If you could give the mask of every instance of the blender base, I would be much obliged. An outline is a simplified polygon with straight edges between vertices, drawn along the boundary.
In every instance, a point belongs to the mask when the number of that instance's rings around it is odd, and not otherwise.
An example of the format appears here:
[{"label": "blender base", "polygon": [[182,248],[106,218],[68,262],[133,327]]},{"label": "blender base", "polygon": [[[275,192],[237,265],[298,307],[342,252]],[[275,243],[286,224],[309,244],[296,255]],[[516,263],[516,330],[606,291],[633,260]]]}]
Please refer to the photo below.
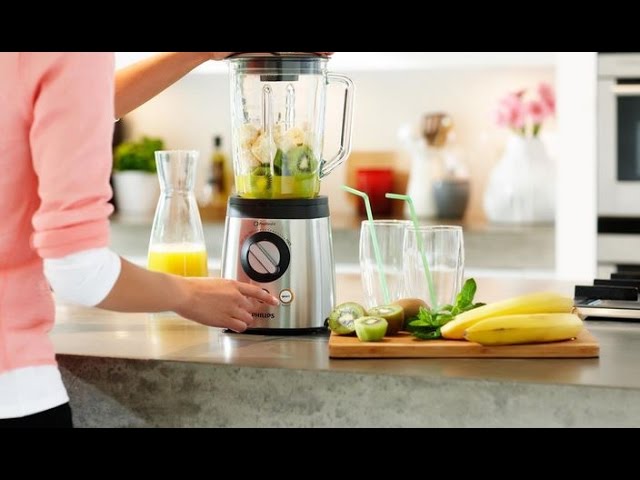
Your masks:
[{"label": "blender base", "polygon": [[255,321],[246,333],[258,335],[292,336],[317,334],[326,331],[326,320],[333,308],[336,296],[334,256],[328,199],[324,197],[309,199],[278,199],[264,200],[229,197],[223,244],[221,272],[222,278],[256,285],[280,300],[280,305],[275,307],[266,306],[255,312],[251,312]]},{"label": "blender base", "polygon": [[[317,328],[284,329],[273,329],[259,328],[246,330],[245,332],[240,333],[240,335],[252,335],[275,336],[298,336],[317,335],[317,336],[330,334],[328,328],[324,327]],[[226,328],[222,333],[238,333]]]}]

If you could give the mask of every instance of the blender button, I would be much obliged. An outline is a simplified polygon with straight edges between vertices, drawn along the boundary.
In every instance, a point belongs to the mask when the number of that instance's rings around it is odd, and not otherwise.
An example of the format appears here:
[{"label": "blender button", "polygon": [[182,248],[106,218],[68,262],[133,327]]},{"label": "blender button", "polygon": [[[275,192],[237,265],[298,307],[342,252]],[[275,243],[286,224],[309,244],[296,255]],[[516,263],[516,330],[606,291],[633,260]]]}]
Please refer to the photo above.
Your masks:
[{"label": "blender button", "polygon": [[294,298],[293,292],[291,290],[285,289],[280,292],[279,297],[280,301],[284,304],[286,305],[292,303],[292,302]]}]

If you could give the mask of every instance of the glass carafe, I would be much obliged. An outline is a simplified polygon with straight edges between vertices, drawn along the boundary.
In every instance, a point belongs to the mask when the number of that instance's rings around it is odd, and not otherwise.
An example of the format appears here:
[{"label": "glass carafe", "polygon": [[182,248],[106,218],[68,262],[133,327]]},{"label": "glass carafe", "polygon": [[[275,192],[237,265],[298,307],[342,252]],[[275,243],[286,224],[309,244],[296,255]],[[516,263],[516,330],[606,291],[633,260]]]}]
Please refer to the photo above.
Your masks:
[{"label": "glass carafe", "polygon": [[[327,58],[311,54],[280,53],[252,53],[238,55],[230,59],[231,76],[232,147],[236,190],[238,195],[245,198],[272,199],[315,198],[320,191],[320,180],[343,162],[350,153],[353,97],[353,84],[348,77],[327,72]],[[341,83],[345,89],[340,145],[337,154],[327,161],[323,159],[326,96],[328,83]]]},{"label": "glass carafe", "polygon": [[155,151],[157,168],[161,189],[161,193],[155,215],[150,240],[148,256],[148,269],[156,271],[190,277],[204,277],[208,275],[207,255],[202,225],[194,193],[195,176],[199,152],[195,151]]}]

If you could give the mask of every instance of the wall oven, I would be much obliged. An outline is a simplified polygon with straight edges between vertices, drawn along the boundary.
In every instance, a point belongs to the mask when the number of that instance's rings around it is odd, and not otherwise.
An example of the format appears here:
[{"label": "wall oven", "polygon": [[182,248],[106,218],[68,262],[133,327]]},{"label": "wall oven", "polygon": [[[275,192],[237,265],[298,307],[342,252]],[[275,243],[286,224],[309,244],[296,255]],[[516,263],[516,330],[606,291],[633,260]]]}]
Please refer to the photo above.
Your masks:
[{"label": "wall oven", "polygon": [[598,260],[600,265],[637,265],[640,272],[640,52],[636,53],[601,53],[598,57]]}]

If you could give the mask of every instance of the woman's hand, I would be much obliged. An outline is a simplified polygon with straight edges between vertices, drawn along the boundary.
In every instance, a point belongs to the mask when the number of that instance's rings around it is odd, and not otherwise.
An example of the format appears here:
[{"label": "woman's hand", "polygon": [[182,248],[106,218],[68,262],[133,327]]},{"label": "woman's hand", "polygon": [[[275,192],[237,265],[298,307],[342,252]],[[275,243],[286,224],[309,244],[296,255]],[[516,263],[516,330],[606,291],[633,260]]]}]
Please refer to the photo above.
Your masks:
[{"label": "woman's hand", "polygon": [[223,60],[230,56],[231,55],[238,52],[206,52],[207,56],[209,60]]},{"label": "woman's hand", "polygon": [[184,317],[204,325],[216,327],[227,328],[236,332],[242,332],[255,323],[251,313],[258,313],[264,308],[264,304],[276,306],[279,304],[278,300],[264,290],[256,286],[235,281],[216,278],[187,278],[184,285],[185,289],[184,302],[176,308],[175,312]]}]

